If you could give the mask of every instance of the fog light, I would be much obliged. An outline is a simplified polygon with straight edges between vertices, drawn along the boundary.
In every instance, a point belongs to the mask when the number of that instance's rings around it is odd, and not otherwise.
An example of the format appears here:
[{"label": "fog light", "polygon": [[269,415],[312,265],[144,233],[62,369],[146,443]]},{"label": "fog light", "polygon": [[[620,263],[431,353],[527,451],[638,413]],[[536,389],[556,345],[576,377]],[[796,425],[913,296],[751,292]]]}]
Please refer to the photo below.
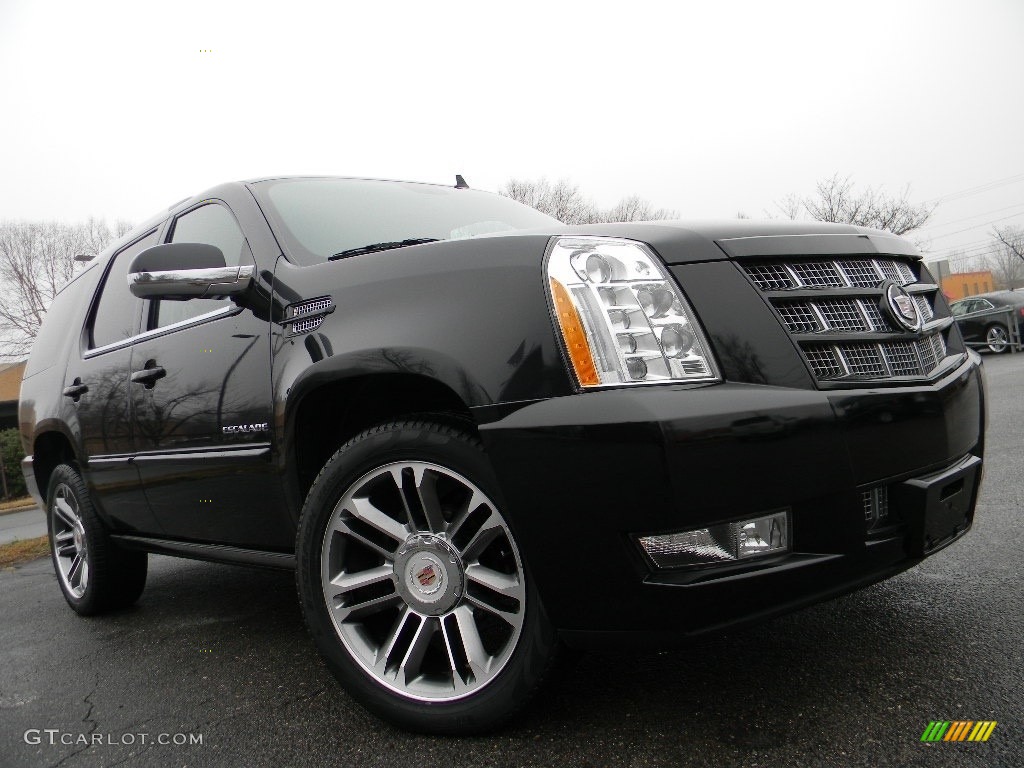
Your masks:
[{"label": "fog light", "polygon": [[738,523],[737,542],[737,557],[741,559],[782,551],[788,549],[788,529],[786,512]]},{"label": "fog light", "polygon": [[677,533],[639,537],[639,544],[658,568],[669,568],[726,563],[785,552],[790,549],[789,512],[784,511],[763,517]]}]

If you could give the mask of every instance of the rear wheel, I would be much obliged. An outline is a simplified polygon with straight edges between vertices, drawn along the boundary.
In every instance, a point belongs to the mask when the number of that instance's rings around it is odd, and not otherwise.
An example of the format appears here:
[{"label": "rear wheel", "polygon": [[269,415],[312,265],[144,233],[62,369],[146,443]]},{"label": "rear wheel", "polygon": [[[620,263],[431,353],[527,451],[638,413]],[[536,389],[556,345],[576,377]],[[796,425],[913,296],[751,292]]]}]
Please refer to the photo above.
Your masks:
[{"label": "rear wheel", "polygon": [[513,532],[501,510],[491,468],[476,439],[455,428],[431,422],[404,421],[371,428],[350,441],[327,463],[311,490],[303,511],[297,546],[299,590],[307,623],[329,667],[355,698],[377,714],[409,729],[437,733],[471,733],[491,728],[513,714],[539,686],[553,658],[557,642],[527,572]]},{"label": "rear wheel", "polygon": [[83,616],[128,606],[137,601],[145,586],[148,564],[147,553],[122,550],[110,539],[90,500],[84,481],[73,467],[62,463],[54,470],[49,481],[47,497],[47,518],[51,557],[61,590],[70,607]]},{"label": "rear wheel", "polygon": [[1009,345],[1009,337],[1006,327],[1000,324],[992,324],[986,330],[985,342],[988,350],[994,354],[999,354],[1005,352]]}]

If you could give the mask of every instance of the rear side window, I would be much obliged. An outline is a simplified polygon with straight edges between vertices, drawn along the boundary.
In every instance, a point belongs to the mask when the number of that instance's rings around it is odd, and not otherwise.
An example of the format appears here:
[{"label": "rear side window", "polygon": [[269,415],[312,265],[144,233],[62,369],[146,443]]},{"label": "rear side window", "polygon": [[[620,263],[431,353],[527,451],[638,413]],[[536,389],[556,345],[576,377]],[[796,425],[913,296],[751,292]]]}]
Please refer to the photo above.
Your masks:
[{"label": "rear side window", "polygon": [[97,265],[93,264],[88,266],[59,291],[48,309],[43,322],[33,344],[31,353],[24,374],[26,379],[48,368],[60,358],[59,354],[64,350],[69,336],[68,329],[81,324],[81,319],[86,309],[89,299],[93,294],[98,275]]},{"label": "rear side window", "polygon": [[[221,250],[228,266],[236,266],[253,263],[245,238],[231,213],[222,205],[211,203],[189,211],[176,220],[170,242],[202,243],[216,246]],[[194,299],[186,301],[155,301],[150,312],[150,328],[159,328],[195,317],[232,304],[231,300]]]},{"label": "rear side window", "polygon": [[130,338],[135,332],[141,300],[131,294],[127,280],[128,268],[135,255],[157,243],[157,233],[154,231],[115,254],[102,285],[100,296],[95,308],[89,330],[89,345],[91,349],[108,345]]}]

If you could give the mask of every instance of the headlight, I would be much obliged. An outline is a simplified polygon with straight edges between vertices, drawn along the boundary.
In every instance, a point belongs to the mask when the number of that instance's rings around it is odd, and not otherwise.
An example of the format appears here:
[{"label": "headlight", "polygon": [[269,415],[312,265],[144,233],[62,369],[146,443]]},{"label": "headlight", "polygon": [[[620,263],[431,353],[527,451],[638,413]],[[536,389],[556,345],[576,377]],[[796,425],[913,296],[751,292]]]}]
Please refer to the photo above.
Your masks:
[{"label": "headlight", "polygon": [[555,239],[547,252],[546,270],[555,318],[570,363],[580,387],[669,382],[711,381],[720,379],[703,333],[684,297],[656,258],[642,243],[617,238],[568,236]]}]

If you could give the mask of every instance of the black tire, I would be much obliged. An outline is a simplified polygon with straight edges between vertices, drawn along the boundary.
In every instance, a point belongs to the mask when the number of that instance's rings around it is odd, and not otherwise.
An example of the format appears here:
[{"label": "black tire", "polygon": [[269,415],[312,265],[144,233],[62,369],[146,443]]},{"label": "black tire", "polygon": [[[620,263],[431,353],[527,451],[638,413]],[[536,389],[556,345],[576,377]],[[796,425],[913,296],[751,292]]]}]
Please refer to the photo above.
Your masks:
[{"label": "black tire", "polygon": [[1009,337],[1006,326],[999,323],[993,323],[985,328],[985,349],[994,354],[1001,354],[1007,351],[1009,344]]},{"label": "black tire", "polygon": [[[102,522],[97,515],[83,480],[74,467],[62,463],[52,472],[47,491],[47,521],[51,558],[60,588],[70,607],[81,615],[93,615],[130,606],[138,600],[145,586],[148,567],[147,553],[121,549],[111,540]],[[73,571],[76,558],[80,560],[77,572]]]},{"label": "black tire", "polygon": [[[514,574],[523,578],[516,622],[521,622],[516,641],[508,641],[502,666],[485,683],[469,676],[480,687],[451,701],[417,697],[411,688],[395,689],[369,669],[343,639],[341,626],[332,619],[322,573],[331,567],[333,554],[356,552],[363,546],[330,527],[345,517],[335,508],[371,482],[392,483],[385,470],[405,479],[402,461],[444,470],[468,480],[492,502],[498,517],[491,516],[491,506],[481,506],[489,524],[497,518],[506,523],[494,474],[478,440],[455,425],[416,419],[376,425],[351,439],[327,462],[310,490],[302,512],[296,544],[298,590],[306,623],[328,667],[350,694],[371,712],[407,730],[437,734],[470,734],[491,730],[517,712],[539,688],[552,666],[558,646],[557,636],[546,616],[537,591],[523,566]],[[411,508],[424,499],[419,486],[403,492],[395,479],[394,499],[403,498],[412,538],[398,545],[393,563],[381,554],[374,568],[393,571],[381,579],[383,589],[395,591],[397,619],[380,618],[383,626],[391,626],[392,646],[396,648],[409,615],[422,622],[416,632],[432,620],[437,622],[429,637],[447,652],[454,685],[457,654],[450,648],[464,648],[462,627],[445,624],[449,617],[471,613],[474,623],[488,618],[487,613],[471,603],[473,565],[463,572],[463,591],[453,587],[447,607],[438,607],[434,616],[421,616],[409,585],[399,586],[403,573],[409,580],[419,564],[409,564],[417,555],[410,541],[432,538],[423,531],[438,531],[438,525],[417,526]],[[507,524],[487,548],[500,541],[499,549],[507,558],[511,549],[520,567],[525,564]],[[435,498],[442,498],[436,484],[453,481],[441,473],[431,484]],[[450,565],[453,584],[465,563]],[[466,545],[464,562],[471,563],[471,545]],[[402,553],[415,552],[402,567]],[[347,563],[338,573],[349,573]],[[462,509],[475,506],[471,500]],[[327,544],[327,560],[322,559]]]}]

